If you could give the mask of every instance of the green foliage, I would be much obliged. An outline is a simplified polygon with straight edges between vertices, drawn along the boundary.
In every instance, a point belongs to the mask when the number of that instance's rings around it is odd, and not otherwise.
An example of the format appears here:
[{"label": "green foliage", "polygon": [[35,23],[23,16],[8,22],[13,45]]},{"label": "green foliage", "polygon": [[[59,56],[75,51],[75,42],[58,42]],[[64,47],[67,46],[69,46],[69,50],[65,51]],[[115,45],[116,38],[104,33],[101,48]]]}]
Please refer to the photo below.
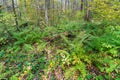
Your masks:
[{"label": "green foliage", "polygon": [[119,21],[120,19],[119,15],[120,9],[120,4],[119,0],[93,0],[91,3],[91,7],[90,8],[92,12],[93,17],[96,21],[96,19],[99,20],[103,20],[101,21],[106,20],[114,21],[112,20]]},{"label": "green foliage", "polygon": [[[58,67],[60,67],[63,73],[65,80],[70,79],[80,80],[87,79],[89,80],[92,79],[100,80],[112,78],[115,79],[119,79],[119,68],[120,62],[119,58],[120,58],[119,54],[120,44],[120,38],[119,34],[120,32],[120,28],[119,24],[112,24],[108,22],[96,23],[79,23],[74,21],[70,22],[66,21],[67,22],[61,22],[61,24],[56,26],[46,27],[42,29],[36,26],[30,26],[26,27],[19,32],[12,29],[10,30],[12,35],[11,38],[15,40],[8,45],[10,46],[6,45],[1,47],[0,54],[0,61],[7,63],[5,64],[1,63],[0,70],[1,75],[0,73],[1,78],[8,78],[11,80],[15,79],[13,80],[23,79],[25,75],[27,80],[35,79],[36,78],[41,79],[44,77],[42,76],[47,76],[50,70],[54,73],[53,71]],[[0,38],[4,43],[4,36]],[[111,76],[113,74],[117,76],[115,78]],[[52,74],[52,78],[53,77],[57,76],[54,74]],[[6,66],[11,66],[9,67]]]},{"label": "green foliage", "polygon": [[[6,12],[2,13],[4,14],[0,14],[2,15],[0,18],[0,22],[4,24],[12,26],[15,25],[14,20],[14,15],[10,13]],[[14,24],[11,24],[12,23]]]},{"label": "green foliage", "polygon": [[[6,78],[10,80],[60,80],[64,77],[65,80],[120,80],[120,22],[120,0],[83,0],[83,4],[81,1],[77,2],[77,0],[66,0],[65,5],[60,1],[54,0],[50,1],[50,8],[46,11],[44,10],[45,0],[44,2],[36,0],[20,0],[18,5],[15,10],[17,15],[14,18],[14,13],[7,11],[9,12],[2,11],[0,14],[0,78]],[[15,21],[18,21],[18,25],[21,31],[17,31],[15,25]],[[83,18],[89,16],[91,22],[85,22]],[[48,24],[45,24],[47,16],[48,18]],[[80,11],[83,6],[84,9]]]}]

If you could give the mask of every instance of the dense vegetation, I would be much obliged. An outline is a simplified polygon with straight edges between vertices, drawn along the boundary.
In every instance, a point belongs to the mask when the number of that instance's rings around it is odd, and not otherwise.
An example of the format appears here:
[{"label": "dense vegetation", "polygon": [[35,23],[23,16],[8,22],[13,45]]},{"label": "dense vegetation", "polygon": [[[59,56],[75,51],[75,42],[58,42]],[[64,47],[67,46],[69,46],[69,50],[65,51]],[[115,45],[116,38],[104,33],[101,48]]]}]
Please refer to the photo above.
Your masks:
[{"label": "dense vegetation", "polygon": [[[0,17],[0,79],[6,78],[10,80],[120,80],[120,22],[120,4],[119,0],[85,0],[81,5],[86,7],[84,11],[75,10],[73,14],[72,12],[74,8],[69,10],[66,8],[60,12],[53,8],[49,8],[47,4],[44,3],[44,1],[39,2],[33,0],[34,3],[31,2],[31,0],[25,0],[27,5],[25,9],[22,7],[20,7],[24,5],[24,0],[19,1],[19,8],[23,14],[19,16],[19,10],[14,7],[14,0],[12,3],[13,7],[11,12],[5,10],[1,6]],[[32,7],[28,6],[32,4],[41,5],[45,4],[45,11],[38,12],[35,16],[35,13],[39,10],[36,10]],[[60,4],[59,2],[52,0],[54,2],[54,6]],[[74,7],[74,1],[70,1],[72,2]],[[82,5],[83,3],[87,3],[87,7],[86,4]],[[46,15],[46,10],[48,12]],[[45,1],[50,1],[46,0]],[[45,20],[44,18],[45,15]]]}]

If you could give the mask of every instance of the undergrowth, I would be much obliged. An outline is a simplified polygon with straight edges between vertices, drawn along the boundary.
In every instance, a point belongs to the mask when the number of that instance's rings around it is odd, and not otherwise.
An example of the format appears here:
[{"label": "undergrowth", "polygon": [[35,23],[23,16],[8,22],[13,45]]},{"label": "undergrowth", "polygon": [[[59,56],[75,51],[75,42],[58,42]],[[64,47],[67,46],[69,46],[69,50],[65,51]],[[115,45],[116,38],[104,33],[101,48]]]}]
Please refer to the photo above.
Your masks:
[{"label": "undergrowth", "polygon": [[[49,79],[54,80],[58,79],[59,80],[64,78],[66,80],[119,80],[120,78],[120,29],[120,25],[118,24],[112,24],[107,22],[95,23],[88,23],[70,22],[66,22],[55,26],[47,27],[40,29],[40,27],[32,25],[28,25],[30,26],[24,28],[19,31],[14,30],[14,28],[10,29],[8,26],[7,30],[2,30],[5,28],[1,27],[0,32],[4,31],[4,34],[0,33],[0,47],[0,78],[7,78],[11,80],[35,80],[33,79],[44,80]],[[1,26],[3,26],[2,23]]]}]

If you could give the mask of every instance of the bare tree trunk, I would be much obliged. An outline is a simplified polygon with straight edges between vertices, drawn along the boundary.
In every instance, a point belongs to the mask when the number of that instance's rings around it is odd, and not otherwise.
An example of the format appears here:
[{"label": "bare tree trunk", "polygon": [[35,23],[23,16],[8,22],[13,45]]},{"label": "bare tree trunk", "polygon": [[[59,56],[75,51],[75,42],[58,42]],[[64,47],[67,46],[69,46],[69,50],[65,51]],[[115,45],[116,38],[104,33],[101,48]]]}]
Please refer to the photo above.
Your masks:
[{"label": "bare tree trunk", "polygon": [[52,9],[53,12],[52,19],[53,17],[52,21],[52,25],[54,25],[54,15],[55,17],[54,11],[55,7],[54,0],[52,0],[52,7],[53,11]]},{"label": "bare tree trunk", "polygon": [[25,19],[28,20],[27,17],[27,13],[26,8],[27,10],[27,4],[26,0],[24,0],[24,7]]},{"label": "bare tree trunk", "polygon": [[61,12],[63,12],[63,0],[61,0]]},{"label": "bare tree trunk", "polygon": [[70,9],[70,0],[68,0],[68,9]]},{"label": "bare tree trunk", "polygon": [[26,3],[26,0],[24,0],[24,6],[26,10],[26,5],[27,7]]},{"label": "bare tree trunk", "polygon": [[86,21],[90,21],[90,9],[89,11],[90,3],[89,5],[90,0],[86,0],[86,3],[85,14],[84,20]]},{"label": "bare tree trunk", "polygon": [[35,4],[36,6],[36,16],[37,20],[36,18],[37,22],[36,20],[37,23],[35,24],[39,25],[40,23],[40,18],[39,14],[40,16],[39,8],[40,10],[39,4],[39,0],[36,0]]},{"label": "bare tree trunk", "polygon": [[17,14],[16,13],[14,0],[12,0],[12,5],[14,14],[16,26],[17,30],[19,31],[18,23]]},{"label": "bare tree trunk", "polygon": [[73,17],[75,13],[75,9],[76,3],[75,5],[76,1],[73,1],[72,4],[72,17]]},{"label": "bare tree trunk", "polygon": [[63,8],[63,5],[62,4],[63,0],[60,0],[60,4],[58,1],[57,4],[57,10],[56,8],[57,13],[58,17],[57,15],[57,19],[56,23],[59,23],[61,16],[61,15],[63,11],[62,12]]},{"label": "bare tree trunk", "polygon": [[67,0],[65,0],[65,9],[64,7],[65,11],[66,13],[67,7]]},{"label": "bare tree trunk", "polygon": [[47,25],[49,25],[49,19],[48,12],[50,5],[50,0],[45,0],[45,20]]},{"label": "bare tree trunk", "polygon": [[26,14],[26,9],[27,5],[25,4],[27,4],[26,1],[27,0],[24,0],[24,10]]},{"label": "bare tree trunk", "polygon": [[83,11],[84,9],[83,10],[84,6],[84,0],[81,0],[81,6],[80,10]]}]

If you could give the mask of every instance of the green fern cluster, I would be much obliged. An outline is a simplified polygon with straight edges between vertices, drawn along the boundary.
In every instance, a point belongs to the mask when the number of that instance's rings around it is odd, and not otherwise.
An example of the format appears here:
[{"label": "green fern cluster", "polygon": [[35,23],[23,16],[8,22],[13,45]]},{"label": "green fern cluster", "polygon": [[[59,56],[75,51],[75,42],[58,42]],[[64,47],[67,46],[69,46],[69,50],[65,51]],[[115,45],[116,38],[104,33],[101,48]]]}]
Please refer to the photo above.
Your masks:
[{"label": "green fern cluster", "polygon": [[[102,77],[102,78],[95,73],[95,75],[93,74],[90,75],[94,76],[96,75],[96,79],[103,79],[101,78],[107,79],[107,75],[108,76],[111,78],[113,78],[111,74],[115,71],[115,75],[119,74],[120,61],[119,58],[119,45],[120,39],[119,35],[120,29],[119,31],[120,26],[110,26],[104,27],[104,29],[103,31],[101,27],[98,26],[102,26],[100,25],[102,24],[95,24],[90,23],[88,27],[91,27],[88,29],[92,31],[92,32],[85,30],[80,32],[72,31],[72,34],[76,35],[74,39],[70,39],[70,38],[63,35],[61,35],[63,42],[65,46],[62,47],[66,47],[65,48],[61,50],[59,49],[57,50],[58,54],[59,55],[61,56],[60,60],[59,60],[64,71],[65,79],[71,79],[71,77],[76,76],[76,75],[73,74],[78,74],[77,75],[78,78],[85,79],[87,75],[88,76],[90,72],[87,70],[88,66],[88,65],[92,65],[96,67],[98,70],[98,74],[104,77]],[[69,27],[69,30],[72,30],[72,28],[70,29]],[[98,29],[98,32],[95,30]],[[100,28],[96,28],[97,26]],[[73,73],[72,75],[71,73],[72,71]],[[105,74],[104,76],[101,74]],[[116,78],[118,78],[117,75]],[[103,32],[105,33],[102,33]]]},{"label": "green fern cluster", "polygon": [[[11,42],[11,45],[5,45],[5,47],[2,47],[0,51],[0,61],[2,61],[6,63],[7,64],[0,63],[0,78],[9,78],[12,80],[16,80],[23,77],[22,75],[26,76],[26,72],[28,67],[30,67],[30,69],[27,73],[27,75],[26,79],[29,80],[36,78],[39,74],[39,79],[44,78],[41,76],[47,76],[50,69],[52,73],[59,67],[60,67],[63,73],[62,75],[64,76],[65,80],[89,80],[93,79],[95,80],[112,79],[114,80],[115,78],[119,80],[120,75],[119,77],[120,70],[119,72],[120,64],[120,59],[119,61],[120,55],[119,51],[120,47],[120,26],[115,24],[111,24],[106,22],[100,23],[85,23],[71,22],[65,21],[67,22],[64,22],[59,25],[48,27],[41,29],[38,27],[33,26],[29,26],[25,28],[19,32],[15,31],[15,32],[11,30],[12,37],[14,40],[14,42]],[[51,74],[53,78],[57,75]],[[3,37],[1,39],[4,43]]]}]

